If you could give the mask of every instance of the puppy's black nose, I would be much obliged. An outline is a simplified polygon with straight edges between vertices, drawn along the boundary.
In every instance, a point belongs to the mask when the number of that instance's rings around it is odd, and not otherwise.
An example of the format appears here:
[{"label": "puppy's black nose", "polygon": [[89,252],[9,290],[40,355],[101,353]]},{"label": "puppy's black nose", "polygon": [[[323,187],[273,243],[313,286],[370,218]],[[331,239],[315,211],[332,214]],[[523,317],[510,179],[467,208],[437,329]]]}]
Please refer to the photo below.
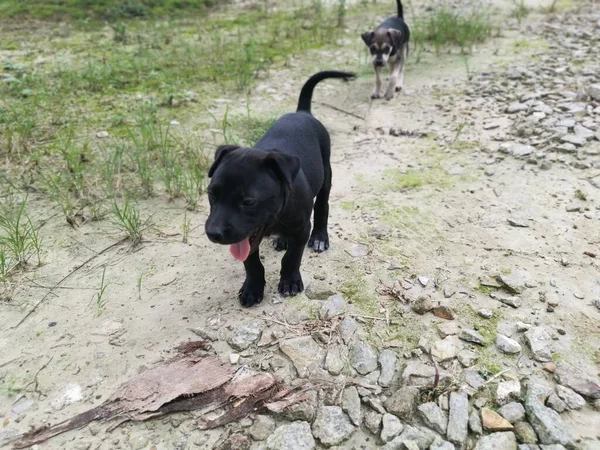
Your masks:
[{"label": "puppy's black nose", "polygon": [[375,66],[379,67],[383,67],[384,65],[383,61],[376,61],[375,64]]},{"label": "puppy's black nose", "polygon": [[205,230],[207,236],[211,242],[218,243],[222,243],[225,239],[225,230],[221,227],[213,225],[207,224]]}]

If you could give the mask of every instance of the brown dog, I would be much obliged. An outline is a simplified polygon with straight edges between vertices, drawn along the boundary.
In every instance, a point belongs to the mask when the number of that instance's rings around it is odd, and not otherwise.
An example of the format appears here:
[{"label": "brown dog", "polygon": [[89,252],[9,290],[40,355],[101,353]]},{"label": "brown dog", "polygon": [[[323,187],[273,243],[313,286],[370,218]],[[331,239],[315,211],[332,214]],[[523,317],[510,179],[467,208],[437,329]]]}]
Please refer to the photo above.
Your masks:
[{"label": "brown dog", "polygon": [[410,30],[403,18],[403,9],[401,0],[397,0],[398,13],[397,17],[391,17],[382,22],[374,31],[362,33],[361,37],[369,49],[372,56],[372,61],[376,75],[376,83],[375,90],[371,97],[373,99],[381,98],[381,89],[382,85],[381,76],[381,70],[388,63],[391,70],[387,89],[385,95],[385,100],[391,100],[395,92],[402,90],[404,78],[405,65],[409,50],[409,46]]}]

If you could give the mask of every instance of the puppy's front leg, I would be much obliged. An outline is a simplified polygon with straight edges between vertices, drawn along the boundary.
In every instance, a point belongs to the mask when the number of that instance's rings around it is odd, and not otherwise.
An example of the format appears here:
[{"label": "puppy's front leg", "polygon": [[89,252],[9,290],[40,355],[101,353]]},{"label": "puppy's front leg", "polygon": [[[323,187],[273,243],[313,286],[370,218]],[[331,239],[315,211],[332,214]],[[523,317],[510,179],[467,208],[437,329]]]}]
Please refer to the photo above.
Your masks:
[{"label": "puppy's front leg", "polygon": [[372,99],[377,99],[381,98],[381,89],[382,85],[381,76],[381,72],[382,68],[378,66],[375,66],[374,69],[375,69],[376,79],[376,85],[375,90],[371,96]]},{"label": "puppy's front leg", "polygon": [[261,302],[263,298],[265,285],[265,274],[264,267],[260,261],[259,250],[258,248],[256,251],[250,254],[244,262],[246,277],[245,281],[239,292],[239,298],[242,306],[250,307]]},{"label": "puppy's front leg", "polygon": [[391,71],[387,88],[385,96],[385,99],[389,101],[393,98],[394,92],[397,84],[400,71],[401,67],[401,60],[398,56],[394,61],[391,66]]},{"label": "puppy's front leg", "polygon": [[399,56],[401,60],[399,72],[399,76],[398,81],[396,85],[396,92],[398,92],[402,90],[403,86],[405,71],[406,62],[407,58],[408,50],[407,44],[406,44],[402,46]]},{"label": "puppy's front leg", "polygon": [[282,259],[280,275],[280,280],[278,288],[279,293],[285,297],[290,296],[294,296],[303,291],[304,287],[300,272],[300,267],[304,249],[308,241],[310,230],[310,223],[308,223],[301,232],[295,235],[287,237],[288,248]]}]

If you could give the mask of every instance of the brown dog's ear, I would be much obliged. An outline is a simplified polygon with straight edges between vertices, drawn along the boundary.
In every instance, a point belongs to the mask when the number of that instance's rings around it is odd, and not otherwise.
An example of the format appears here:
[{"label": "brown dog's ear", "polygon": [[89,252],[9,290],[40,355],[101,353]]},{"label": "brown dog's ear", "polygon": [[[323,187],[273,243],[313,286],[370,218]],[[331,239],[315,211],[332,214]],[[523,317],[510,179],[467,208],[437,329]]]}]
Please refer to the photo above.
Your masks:
[{"label": "brown dog's ear", "polygon": [[221,145],[216,149],[215,154],[214,161],[212,165],[209,170],[208,174],[209,178],[212,177],[216,169],[221,162],[224,157],[225,156],[232,151],[241,148],[237,145]]},{"label": "brown dog's ear", "polygon": [[389,29],[388,31],[388,35],[390,38],[393,45],[396,49],[399,49],[401,44],[402,33],[400,30],[394,29]]},{"label": "brown dog's ear", "polygon": [[363,40],[367,46],[371,46],[370,45],[374,36],[374,32],[370,31],[372,32],[363,32],[361,36]]},{"label": "brown dog's ear", "polygon": [[275,151],[270,151],[265,158],[265,164],[272,170],[273,170],[280,180],[284,183],[288,190],[291,190],[294,181],[300,169],[300,159],[296,156],[282,153]]}]

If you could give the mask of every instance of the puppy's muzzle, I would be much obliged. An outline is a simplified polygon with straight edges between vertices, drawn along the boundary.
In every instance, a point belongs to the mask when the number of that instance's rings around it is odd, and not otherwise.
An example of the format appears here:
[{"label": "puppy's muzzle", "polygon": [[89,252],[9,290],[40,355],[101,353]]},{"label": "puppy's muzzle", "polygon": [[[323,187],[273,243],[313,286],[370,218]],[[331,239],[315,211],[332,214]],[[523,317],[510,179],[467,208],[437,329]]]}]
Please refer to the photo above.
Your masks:
[{"label": "puppy's muzzle", "polygon": [[219,225],[214,224],[210,222],[207,222],[205,229],[206,234],[210,241],[214,243],[223,244],[228,244],[231,239],[230,232],[230,228]]},{"label": "puppy's muzzle", "polygon": [[385,64],[383,60],[376,60],[374,63],[375,66],[378,67],[383,67]]}]

